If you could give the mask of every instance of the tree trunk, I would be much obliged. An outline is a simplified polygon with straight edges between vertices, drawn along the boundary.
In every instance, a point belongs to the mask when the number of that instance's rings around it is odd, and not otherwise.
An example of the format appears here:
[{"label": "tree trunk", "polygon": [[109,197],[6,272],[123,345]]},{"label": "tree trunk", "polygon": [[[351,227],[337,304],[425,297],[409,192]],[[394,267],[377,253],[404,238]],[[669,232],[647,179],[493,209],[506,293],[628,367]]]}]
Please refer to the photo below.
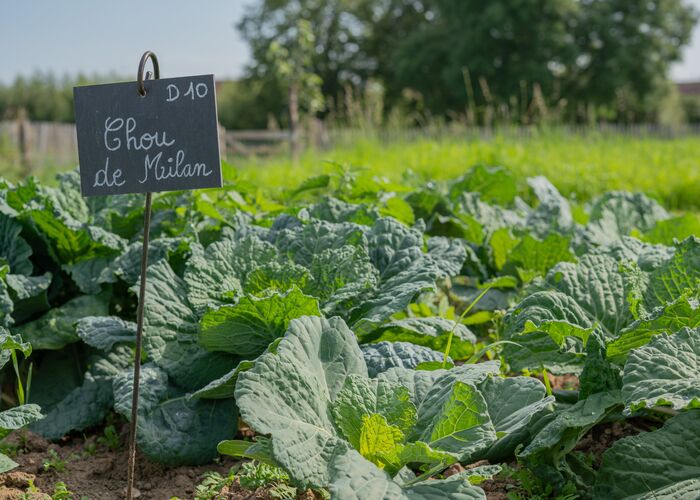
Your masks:
[{"label": "tree trunk", "polygon": [[298,83],[294,82],[289,86],[289,97],[288,101],[289,111],[289,117],[290,121],[289,125],[290,131],[290,144],[291,154],[293,161],[297,161],[300,153],[300,145],[299,114],[299,88]]}]

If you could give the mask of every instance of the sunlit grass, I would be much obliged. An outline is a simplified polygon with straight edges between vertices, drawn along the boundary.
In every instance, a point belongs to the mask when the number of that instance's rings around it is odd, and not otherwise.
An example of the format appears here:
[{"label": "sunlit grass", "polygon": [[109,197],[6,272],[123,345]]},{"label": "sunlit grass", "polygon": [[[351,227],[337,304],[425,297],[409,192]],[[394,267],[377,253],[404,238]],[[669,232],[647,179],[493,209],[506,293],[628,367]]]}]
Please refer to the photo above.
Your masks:
[{"label": "sunlit grass", "polygon": [[[674,139],[595,134],[577,135],[558,133],[545,133],[536,137],[516,138],[497,136],[488,140],[462,139],[423,139],[384,143],[370,139],[358,140],[352,144],[325,151],[307,151],[295,164],[286,156],[232,160],[230,167],[244,178],[264,188],[281,188],[294,186],[308,176],[337,171],[335,162],[368,168],[371,172],[397,181],[410,171],[422,181],[447,179],[459,176],[476,163],[503,165],[522,176],[545,175],[565,194],[584,200],[604,191],[617,189],[644,192],[659,199],[670,209],[700,209],[700,139],[691,137]],[[224,174],[229,178],[236,173],[228,171]]]}]

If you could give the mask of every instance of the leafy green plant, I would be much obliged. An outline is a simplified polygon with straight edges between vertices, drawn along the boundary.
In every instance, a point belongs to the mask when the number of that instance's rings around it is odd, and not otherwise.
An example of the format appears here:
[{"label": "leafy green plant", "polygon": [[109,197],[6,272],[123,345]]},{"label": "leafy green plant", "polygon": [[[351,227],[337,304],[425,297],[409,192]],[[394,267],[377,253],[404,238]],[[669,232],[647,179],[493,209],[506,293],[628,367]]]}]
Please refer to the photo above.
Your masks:
[{"label": "leafy green plant", "polygon": [[118,450],[121,446],[120,438],[118,433],[114,425],[109,425],[104,428],[103,435],[97,438],[97,443],[102,445],[108,448],[109,450],[114,451]]},{"label": "leafy green plant", "polygon": [[54,490],[51,499],[54,500],[69,500],[73,498],[73,493],[68,489],[67,485],[63,482],[57,482],[54,486]]},{"label": "leafy green plant", "polygon": [[47,471],[53,470],[59,473],[64,472],[66,467],[67,461],[61,458],[57,452],[53,449],[48,449],[48,456],[43,459],[42,466],[43,470],[49,472]]},{"label": "leafy green plant", "polygon": [[289,475],[283,470],[277,467],[264,463],[253,462],[244,462],[238,472],[238,476],[242,487],[251,490],[253,490],[273,484],[274,485],[290,481]]},{"label": "leafy green plant", "polygon": [[235,469],[231,469],[225,477],[216,472],[206,472],[201,481],[195,488],[195,500],[217,500],[224,497],[221,496],[222,489],[233,484],[235,477]]},{"label": "leafy green plant", "polygon": [[[469,469],[445,479],[445,468],[486,458],[493,464],[519,460],[525,495],[568,495],[573,484],[586,496],[622,486],[621,471],[633,470],[658,493],[694,487],[692,461],[687,475],[657,472],[628,450],[637,445],[674,471],[679,460],[658,450],[659,436],[674,443],[679,457],[694,456],[693,441],[676,421],[692,429],[700,395],[696,390],[700,309],[700,240],[693,236],[694,219],[673,216],[655,200],[640,193],[610,192],[573,205],[543,176],[521,179],[502,168],[480,165],[445,183],[407,174],[400,184],[364,169],[329,164],[327,173],[289,187],[281,197],[238,176],[221,191],[158,194],[155,198],[146,307],[138,440],[139,450],[151,459],[170,465],[208,463],[220,452],[256,460],[250,480],[282,471],[290,481],[277,480],[270,493],[288,497],[294,488],[327,488],[337,496],[453,497],[482,494],[474,483],[495,473],[495,467]],[[68,173],[50,187],[30,178],[15,185],[0,181],[0,360],[13,388],[6,401],[21,404],[0,413],[0,437],[25,426],[55,441],[70,432],[106,425],[98,444],[118,449],[115,414],[130,418],[136,302],[143,207],[139,196],[83,200],[76,173]],[[635,440],[626,436],[593,461],[578,449],[606,425],[627,426],[630,418],[647,420],[655,430]],[[258,433],[252,441],[237,441],[239,414]],[[208,495],[231,475],[203,480],[201,495]],[[47,456],[47,469],[57,469],[64,460]],[[16,465],[3,456],[4,471]],[[42,353],[26,361],[31,349]]]},{"label": "leafy green plant", "polygon": [[[305,486],[335,488],[342,478],[330,471],[342,469],[333,463],[326,463],[324,457],[344,456],[343,474],[351,478],[356,468],[373,467],[387,472],[388,486],[401,489],[400,483],[391,479],[406,465],[420,466],[421,472],[411,480],[398,479],[408,491],[422,488],[422,481],[459,460],[472,460],[514,448],[519,442],[508,437],[517,435],[517,430],[525,426],[532,416],[545,409],[551,398],[545,398],[544,386],[536,380],[523,378],[502,379],[498,378],[498,363],[484,363],[445,370],[416,372],[405,368],[394,368],[381,373],[374,379],[368,378],[366,364],[354,336],[342,320],[305,317],[291,322],[289,331],[274,351],[260,357],[253,368],[240,374],[236,389],[236,398],[243,418],[259,432],[271,434],[272,449],[254,445],[242,449],[238,441],[221,442],[219,452],[245,456],[262,453],[267,459],[285,468],[296,483]],[[297,437],[290,428],[309,429],[305,447],[297,452],[317,458],[301,462],[294,454],[284,452]],[[517,386],[525,399],[503,405],[502,392],[507,393]],[[469,484],[447,481],[444,488],[472,488]],[[320,345],[334,353],[330,358],[317,358]],[[464,406],[471,409],[469,418],[461,417]],[[315,387],[310,393],[299,387]],[[508,416],[516,408],[520,416]],[[439,488],[439,482],[430,482],[431,487]]]}]

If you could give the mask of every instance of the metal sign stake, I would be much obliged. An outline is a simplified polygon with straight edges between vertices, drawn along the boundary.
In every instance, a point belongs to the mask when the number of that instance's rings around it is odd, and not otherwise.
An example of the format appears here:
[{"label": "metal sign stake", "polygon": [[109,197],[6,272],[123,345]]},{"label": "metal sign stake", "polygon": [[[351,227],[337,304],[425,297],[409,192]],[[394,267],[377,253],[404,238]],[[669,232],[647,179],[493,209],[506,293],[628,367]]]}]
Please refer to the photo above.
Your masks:
[{"label": "metal sign stake", "polygon": [[[136,437],[141,359],[142,342],[148,258],[151,215],[152,193],[148,191],[145,196],[145,203],[143,237],[139,294],[139,301],[137,311],[137,325],[135,349],[132,394],[132,401],[128,455],[128,467],[126,496],[127,500],[132,500],[136,457]],[[138,85],[138,93],[145,98],[146,94],[144,86],[144,72],[147,61],[151,59],[154,71],[153,78],[159,79],[159,67],[157,57],[153,52],[147,51],[143,55],[140,61],[137,75]],[[145,79],[149,78],[150,72],[145,75]]]}]

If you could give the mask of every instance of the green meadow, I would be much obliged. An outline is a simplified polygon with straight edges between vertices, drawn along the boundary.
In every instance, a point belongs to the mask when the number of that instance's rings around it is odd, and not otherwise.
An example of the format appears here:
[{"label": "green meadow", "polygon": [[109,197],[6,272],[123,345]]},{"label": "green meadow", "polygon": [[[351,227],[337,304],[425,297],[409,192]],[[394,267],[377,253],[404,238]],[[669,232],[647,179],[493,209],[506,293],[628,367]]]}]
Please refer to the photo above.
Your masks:
[{"label": "green meadow", "polygon": [[225,178],[230,179],[240,178],[275,190],[296,186],[307,177],[324,173],[336,173],[347,167],[364,168],[368,174],[385,177],[392,181],[406,180],[418,183],[454,178],[462,174],[471,166],[479,163],[505,166],[521,177],[543,175],[552,181],[563,194],[584,201],[604,191],[615,190],[643,191],[673,210],[700,210],[700,138],[690,137],[667,139],[650,136],[630,136],[597,132],[582,134],[544,132],[532,136],[519,138],[501,135],[488,139],[450,137],[441,139],[420,138],[412,140],[381,141],[371,138],[361,139],[326,150],[308,150],[294,163],[288,155],[259,158],[231,159],[225,167]]}]

